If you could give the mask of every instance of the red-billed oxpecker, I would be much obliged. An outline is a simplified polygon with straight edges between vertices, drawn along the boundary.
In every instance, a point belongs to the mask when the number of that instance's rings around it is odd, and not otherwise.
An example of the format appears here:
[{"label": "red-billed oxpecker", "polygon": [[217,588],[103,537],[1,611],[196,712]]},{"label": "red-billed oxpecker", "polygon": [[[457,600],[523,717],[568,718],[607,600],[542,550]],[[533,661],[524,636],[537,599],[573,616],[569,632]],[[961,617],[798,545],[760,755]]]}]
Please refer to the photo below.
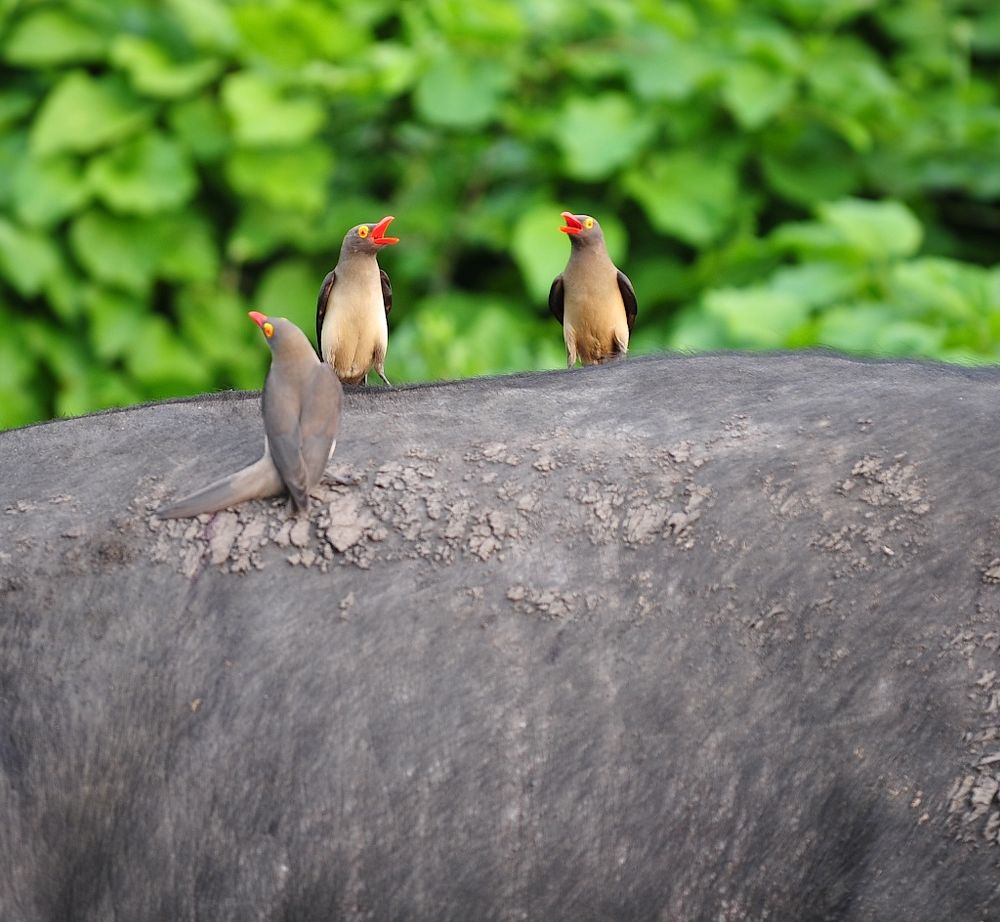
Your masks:
[{"label": "red-billed oxpecker", "polygon": [[250,499],[276,496],[287,489],[296,512],[308,510],[309,492],[321,479],[327,462],[335,448],[343,395],[341,384],[331,366],[319,359],[305,334],[291,321],[252,311],[248,314],[260,328],[272,352],[271,364],[262,390],[262,411],[265,434],[264,454],[257,462],[190,495],[158,509],[156,514],[163,518],[182,518],[220,510]]},{"label": "red-billed oxpecker", "polygon": [[574,367],[578,356],[584,365],[601,363],[626,353],[637,310],[636,296],[630,280],[614,265],[608,253],[600,225],[593,217],[563,212],[564,225],[559,229],[570,237],[571,253],[566,269],[553,280],[548,301],[550,310],[563,326],[568,367]]},{"label": "red-billed oxpecker", "polygon": [[398,243],[398,238],[384,235],[394,216],[387,216],[375,224],[360,224],[348,231],[344,238],[337,266],[324,278],[318,298],[316,319],[317,343],[320,356],[333,367],[342,382],[352,384],[367,382],[367,374],[374,369],[386,384],[390,383],[384,374],[384,362],[387,350],[388,336],[387,317],[392,307],[392,290],[388,275],[377,263],[377,253],[383,246]]}]

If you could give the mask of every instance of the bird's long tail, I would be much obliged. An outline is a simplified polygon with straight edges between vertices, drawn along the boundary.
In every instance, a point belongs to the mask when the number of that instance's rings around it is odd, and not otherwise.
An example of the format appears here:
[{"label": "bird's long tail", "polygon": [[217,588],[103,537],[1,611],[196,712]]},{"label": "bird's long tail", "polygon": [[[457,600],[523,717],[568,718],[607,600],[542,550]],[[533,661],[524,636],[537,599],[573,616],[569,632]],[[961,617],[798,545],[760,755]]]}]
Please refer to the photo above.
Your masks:
[{"label": "bird's long tail", "polygon": [[258,461],[187,496],[156,509],[156,515],[161,518],[183,518],[223,509],[251,499],[271,497],[279,494],[285,490],[285,486],[270,456],[267,452]]}]

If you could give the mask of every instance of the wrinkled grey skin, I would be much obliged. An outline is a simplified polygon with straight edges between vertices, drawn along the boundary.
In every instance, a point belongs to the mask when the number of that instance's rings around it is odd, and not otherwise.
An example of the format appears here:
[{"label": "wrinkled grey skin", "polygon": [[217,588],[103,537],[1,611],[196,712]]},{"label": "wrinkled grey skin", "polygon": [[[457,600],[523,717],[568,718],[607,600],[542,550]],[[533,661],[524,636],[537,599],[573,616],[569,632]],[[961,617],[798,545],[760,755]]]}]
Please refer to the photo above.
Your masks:
[{"label": "wrinkled grey skin", "polygon": [[334,472],[358,477],[357,487],[329,487],[301,532],[288,532],[285,503],[260,501],[198,521],[159,523],[149,510],[193,475],[221,474],[259,451],[258,396],[222,394],[0,433],[4,469],[0,527],[0,918],[23,920],[693,920],[973,920],[998,918],[1000,634],[1000,373],[904,364],[866,364],[813,356],[652,358],[557,373],[348,394]]}]

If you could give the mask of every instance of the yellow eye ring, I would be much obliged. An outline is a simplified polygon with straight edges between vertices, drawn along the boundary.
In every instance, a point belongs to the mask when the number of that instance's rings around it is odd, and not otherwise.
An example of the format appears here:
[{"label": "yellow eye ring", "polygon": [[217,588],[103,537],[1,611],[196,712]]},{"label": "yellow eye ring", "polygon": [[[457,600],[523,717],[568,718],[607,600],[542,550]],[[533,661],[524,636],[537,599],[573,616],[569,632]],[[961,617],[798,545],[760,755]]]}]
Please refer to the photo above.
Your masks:
[{"label": "yellow eye ring", "polygon": [[584,222],[584,227],[589,230],[594,226],[594,219],[588,216]]},{"label": "yellow eye ring", "polygon": [[363,239],[367,237],[369,233],[369,228],[365,225],[361,225],[358,230],[358,236]]},{"label": "yellow eye ring", "polygon": [[262,329],[266,337],[271,338],[274,332],[274,326],[269,322],[265,322],[262,327]]}]

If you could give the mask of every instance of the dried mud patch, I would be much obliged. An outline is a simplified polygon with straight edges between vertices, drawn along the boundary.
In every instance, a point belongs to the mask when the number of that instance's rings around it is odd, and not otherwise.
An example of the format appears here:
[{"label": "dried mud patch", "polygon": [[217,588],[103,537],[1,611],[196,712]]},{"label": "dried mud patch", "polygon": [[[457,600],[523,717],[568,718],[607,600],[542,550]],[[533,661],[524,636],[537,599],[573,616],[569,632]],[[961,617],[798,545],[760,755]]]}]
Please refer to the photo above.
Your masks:
[{"label": "dried mud patch", "polygon": [[905,564],[920,547],[927,532],[925,518],[932,508],[926,484],[915,465],[906,461],[905,454],[896,455],[888,461],[875,454],[866,454],[852,465],[847,475],[836,483],[833,492],[839,501],[831,502],[828,510],[820,510],[824,521],[809,543],[813,549],[840,554],[846,565],[835,576],[850,571],[870,571],[880,566]]}]

